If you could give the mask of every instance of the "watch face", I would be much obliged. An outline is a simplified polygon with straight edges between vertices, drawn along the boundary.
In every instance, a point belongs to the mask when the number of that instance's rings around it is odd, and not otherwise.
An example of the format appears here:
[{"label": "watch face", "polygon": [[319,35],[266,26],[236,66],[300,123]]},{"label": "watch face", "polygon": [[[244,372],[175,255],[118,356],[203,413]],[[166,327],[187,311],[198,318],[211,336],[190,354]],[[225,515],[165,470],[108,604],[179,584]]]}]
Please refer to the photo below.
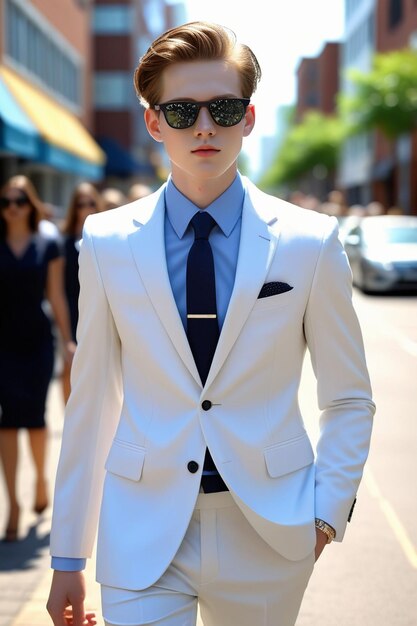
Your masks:
[{"label": "watch face", "polygon": [[335,532],[333,528],[325,522],[323,520],[319,519],[316,518],[315,522],[315,526],[320,530],[326,534],[328,538],[328,543],[329,543],[333,540],[335,536]]}]

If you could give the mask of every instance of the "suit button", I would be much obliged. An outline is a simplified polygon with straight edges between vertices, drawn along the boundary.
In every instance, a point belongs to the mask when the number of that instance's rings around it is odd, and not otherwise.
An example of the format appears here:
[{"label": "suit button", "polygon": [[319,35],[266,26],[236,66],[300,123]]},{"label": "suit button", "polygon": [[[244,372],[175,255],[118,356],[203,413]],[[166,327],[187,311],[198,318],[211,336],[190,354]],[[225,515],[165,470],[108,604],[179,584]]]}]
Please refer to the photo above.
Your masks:
[{"label": "suit button", "polygon": [[199,464],[195,461],[190,461],[189,463],[188,461],[187,467],[190,473],[195,473],[197,472],[199,468]]},{"label": "suit button", "polygon": [[203,410],[206,411],[210,410],[212,406],[212,402],[208,400],[204,400],[201,405]]}]

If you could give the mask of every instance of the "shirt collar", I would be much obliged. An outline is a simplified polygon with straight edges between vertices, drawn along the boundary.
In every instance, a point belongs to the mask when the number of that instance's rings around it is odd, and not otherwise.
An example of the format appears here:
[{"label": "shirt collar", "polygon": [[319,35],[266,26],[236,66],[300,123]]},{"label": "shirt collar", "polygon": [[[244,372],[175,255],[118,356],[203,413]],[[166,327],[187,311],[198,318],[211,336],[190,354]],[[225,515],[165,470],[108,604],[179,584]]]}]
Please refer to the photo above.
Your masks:
[{"label": "shirt collar", "polygon": [[[241,216],[245,192],[242,178],[238,172],[232,184],[215,200],[209,205],[205,209],[214,219],[226,237],[230,235],[238,220]],[[168,218],[175,232],[180,239],[184,236],[190,221],[199,208],[181,193],[175,186],[170,175],[165,191],[165,205]]]}]

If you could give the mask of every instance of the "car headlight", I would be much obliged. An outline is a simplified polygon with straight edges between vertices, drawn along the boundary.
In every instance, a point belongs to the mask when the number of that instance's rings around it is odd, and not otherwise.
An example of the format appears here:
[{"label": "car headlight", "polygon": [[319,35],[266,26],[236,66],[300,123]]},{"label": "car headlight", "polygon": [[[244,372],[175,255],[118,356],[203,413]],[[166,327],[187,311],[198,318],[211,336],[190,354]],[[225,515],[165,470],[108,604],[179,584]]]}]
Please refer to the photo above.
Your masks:
[{"label": "car headlight", "polygon": [[374,258],[367,257],[365,260],[368,265],[373,267],[378,270],[390,271],[394,271],[395,267],[393,263],[392,262]]}]

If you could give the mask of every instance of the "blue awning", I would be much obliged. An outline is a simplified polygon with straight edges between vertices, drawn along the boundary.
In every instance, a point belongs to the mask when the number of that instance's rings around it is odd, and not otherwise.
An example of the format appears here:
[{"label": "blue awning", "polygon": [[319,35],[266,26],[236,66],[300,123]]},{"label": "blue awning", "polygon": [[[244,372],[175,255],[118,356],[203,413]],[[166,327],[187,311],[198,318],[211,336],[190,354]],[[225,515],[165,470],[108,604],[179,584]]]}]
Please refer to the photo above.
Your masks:
[{"label": "blue awning", "polygon": [[103,176],[103,166],[80,158],[73,154],[48,142],[40,140],[39,161],[49,165],[55,169],[65,172],[71,173],[90,180],[100,180]]},{"label": "blue awning", "polygon": [[0,149],[29,159],[36,159],[39,152],[39,135],[36,128],[18,104],[0,76]]},{"label": "blue awning", "polygon": [[154,167],[150,164],[144,164],[135,160],[126,149],[121,146],[116,140],[108,137],[102,137],[97,139],[99,144],[105,153],[107,158],[105,172],[107,176],[112,176],[127,177],[136,175],[153,176],[155,175]]},{"label": "blue awning", "polygon": [[[76,116],[41,90],[7,67],[0,65],[0,79],[3,89],[4,102],[0,99],[0,120],[3,126],[0,147],[30,159],[36,162],[46,164],[55,169],[74,174],[93,180],[100,180],[103,175],[105,155],[91,135]],[[35,133],[36,141],[30,133]],[[32,138],[31,145],[27,137]]]}]

